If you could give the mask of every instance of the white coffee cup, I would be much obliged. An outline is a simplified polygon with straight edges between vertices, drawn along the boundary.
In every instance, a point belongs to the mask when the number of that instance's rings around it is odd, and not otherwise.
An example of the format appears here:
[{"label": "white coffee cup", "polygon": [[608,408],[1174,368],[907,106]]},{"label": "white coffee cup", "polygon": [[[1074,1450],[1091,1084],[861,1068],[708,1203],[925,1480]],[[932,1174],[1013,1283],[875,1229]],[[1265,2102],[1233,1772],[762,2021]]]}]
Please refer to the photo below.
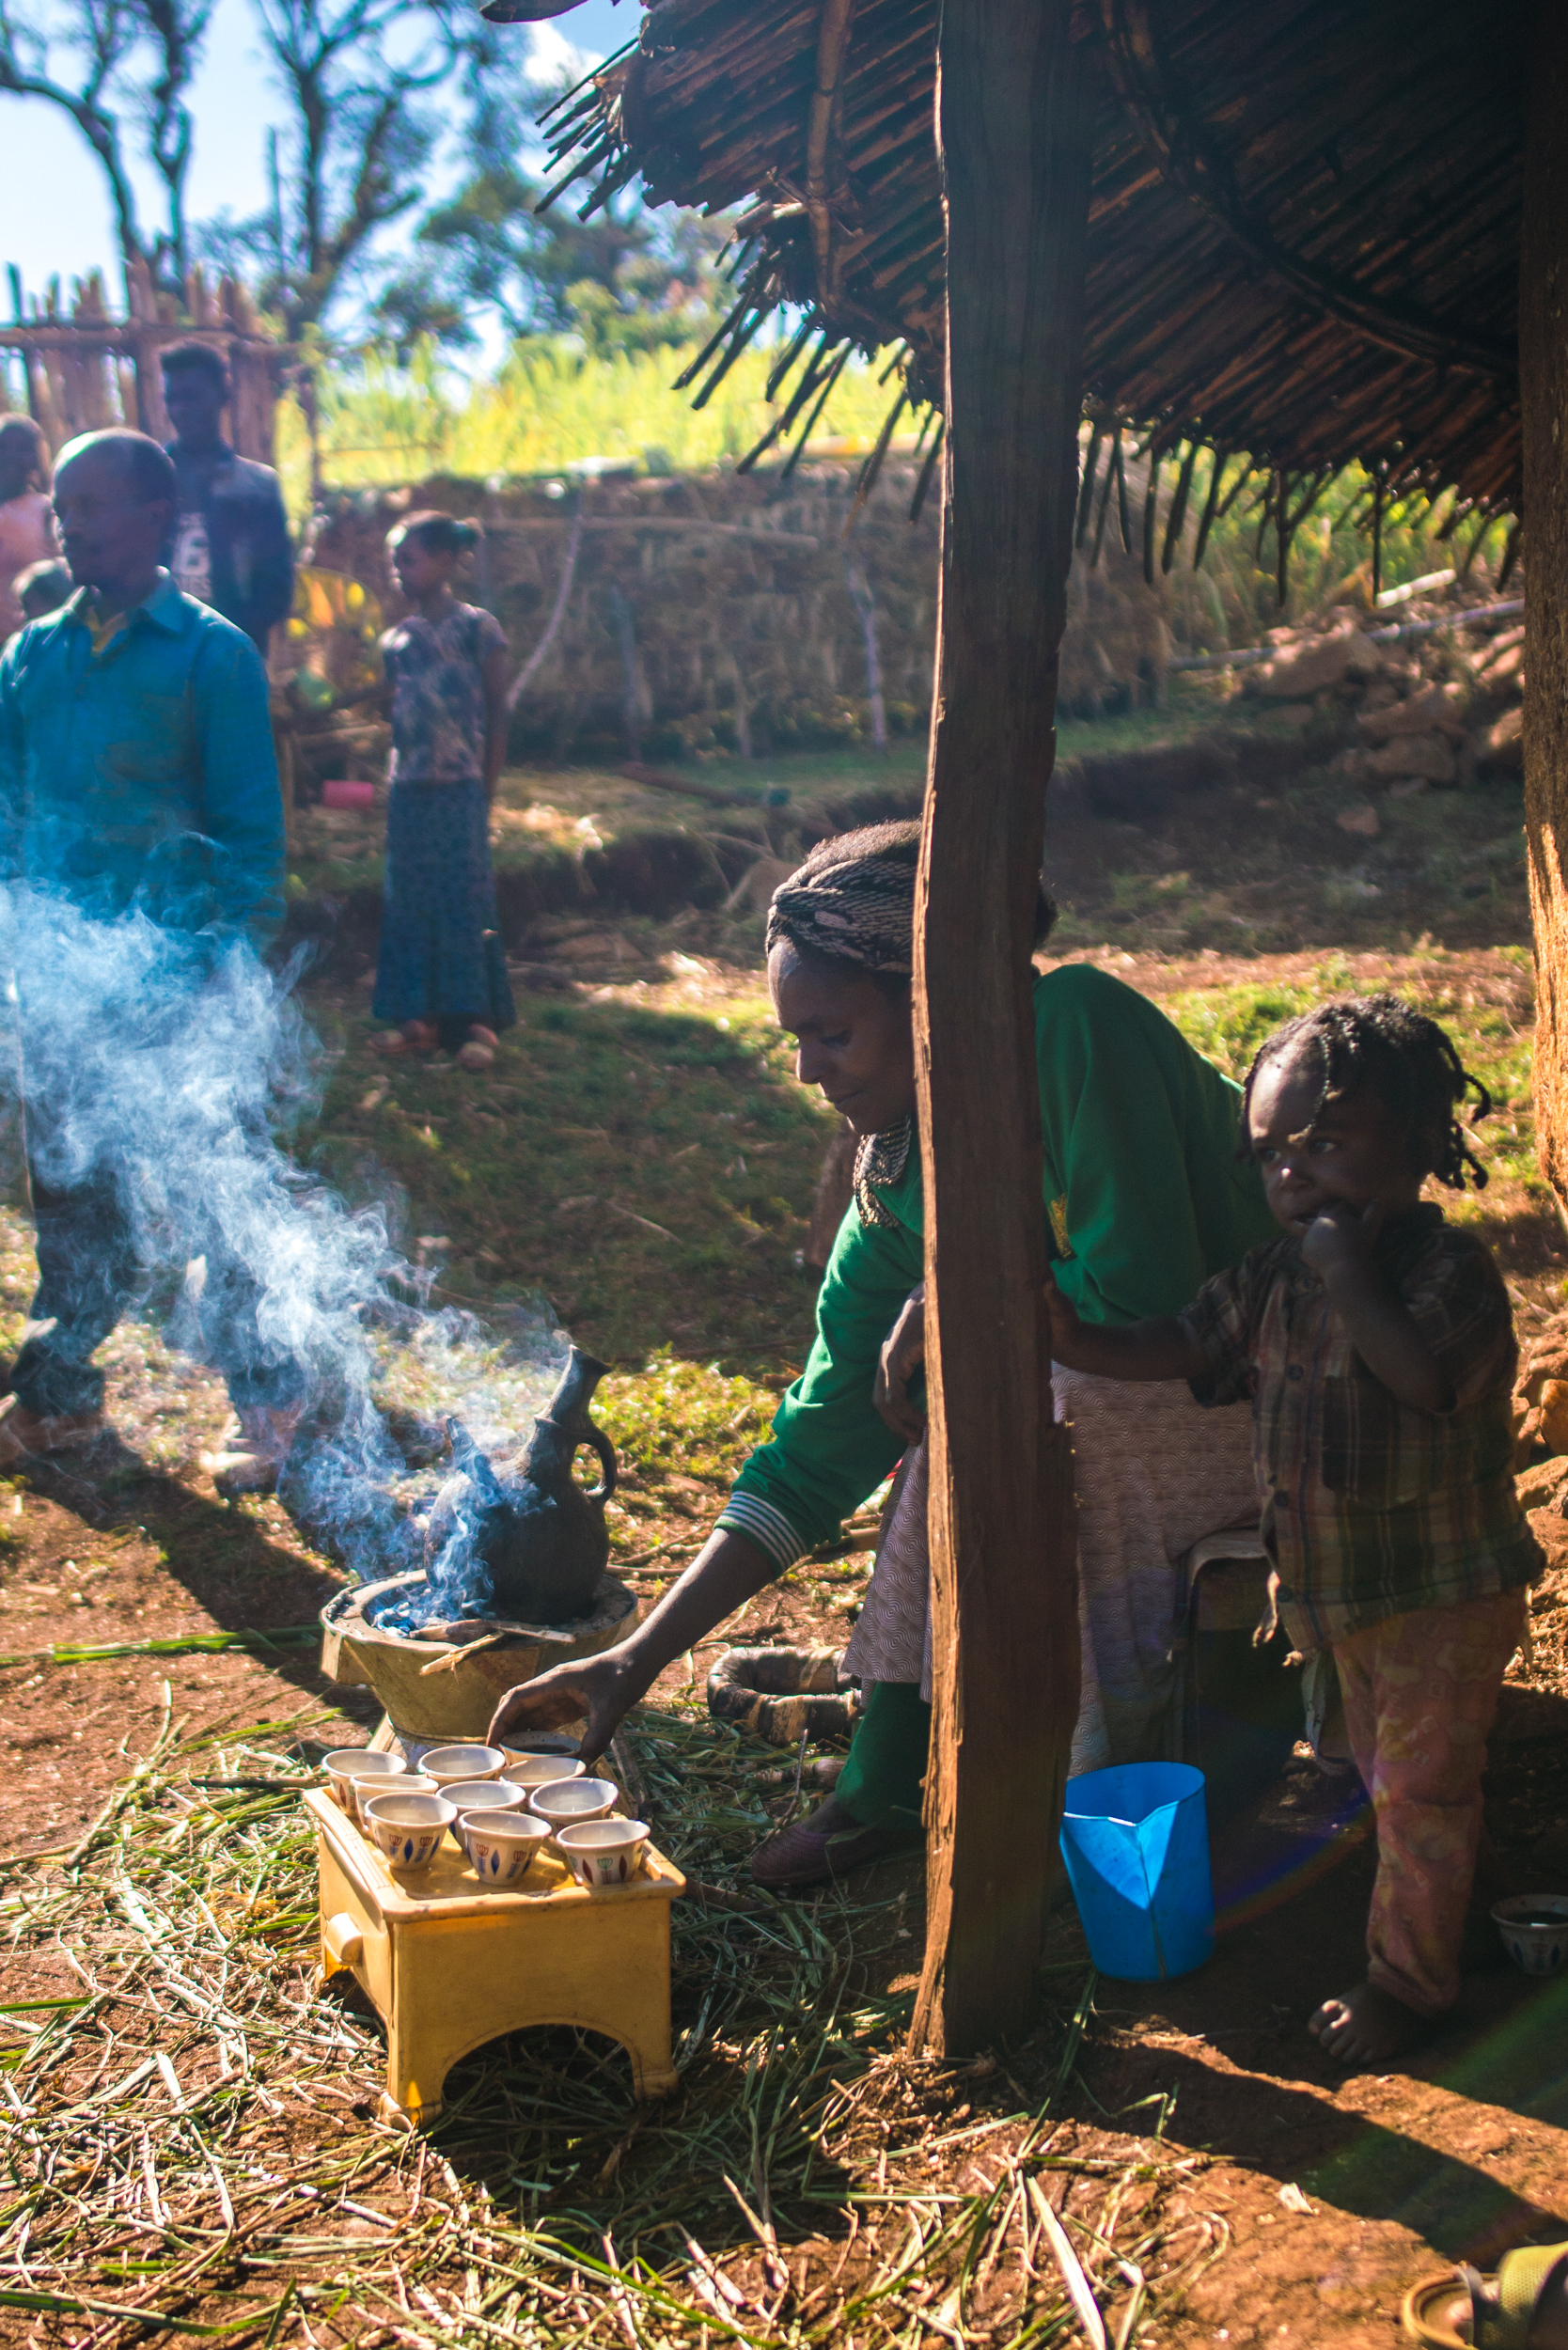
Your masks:
[{"label": "white coffee cup", "polygon": [[554,1830],[608,1815],[619,1798],[619,1790],[615,1782],[603,1778],[585,1777],[536,1787],[529,1791],[529,1807],[536,1815],[547,1821]]},{"label": "white coffee cup", "polygon": [[369,1781],[384,1792],[393,1780],[407,1775],[409,1766],[402,1754],[380,1752],[356,1747],[332,1750],[323,1759],[322,1765],[333,1795],[352,1819],[359,1816],[353,1790],[355,1782]]},{"label": "white coffee cup", "polygon": [[371,1798],[365,1807],[366,1830],[389,1865],[399,1870],[416,1871],[430,1866],[447,1828],[457,1817],[455,1807],[439,1795],[397,1794]]},{"label": "white coffee cup", "polygon": [[644,1867],[650,1829],[640,1821],[604,1817],[559,1828],[555,1839],[557,1848],[578,1881],[590,1889],[625,1884]]},{"label": "white coffee cup", "polygon": [[431,1747],[421,1756],[418,1767],[422,1773],[436,1779],[439,1784],[494,1779],[508,1758],[502,1749],[476,1743],[465,1743]]},{"label": "white coffee cup", "polygon": [[469,1810],[459,1824],[472,1868],[484,1885],[501,1887],[515,1885],[525,1874],[537,1856],[550,1839],[547,1824],[520,1810]]}]

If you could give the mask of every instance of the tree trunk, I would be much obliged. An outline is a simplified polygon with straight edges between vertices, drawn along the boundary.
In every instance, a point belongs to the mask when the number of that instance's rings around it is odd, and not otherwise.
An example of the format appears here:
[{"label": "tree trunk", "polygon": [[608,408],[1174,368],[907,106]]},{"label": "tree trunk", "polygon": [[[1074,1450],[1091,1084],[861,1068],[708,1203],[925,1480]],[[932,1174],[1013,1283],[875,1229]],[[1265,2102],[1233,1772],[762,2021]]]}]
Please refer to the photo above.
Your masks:
[{"label": "tree trunk", "polygon": [[1523,720],[1526,813],[1538,990],[1538,1010],[1533,1080],[1540,1163],[1560,1203],[1568,1204],[1568,880],[1563,868],[1568,850],[1568,10],[1548,4],[1538,10],[1529,75],[1519,307],[1526,566],[1526,674]]},{"label": "tree trunk", "polygon": [[1053,1426],[1048,1334],[1042,1295],[1046,1265],[1029,953],[1054,743],[1056,677],[1076,495],[1084,265],[1092,120],[1082,59],[1070,48],[1071,0],[944,0],[936,105],[948,234],[947,465],[938,666],[917,923],[916,1027],[925,1211],[935,1716],[926,1800],[930,1923],[911,2044],[954,2055],[1027,2029],[1078,1695],[1078,1647],[1071,1457],[1066,1431]]}]

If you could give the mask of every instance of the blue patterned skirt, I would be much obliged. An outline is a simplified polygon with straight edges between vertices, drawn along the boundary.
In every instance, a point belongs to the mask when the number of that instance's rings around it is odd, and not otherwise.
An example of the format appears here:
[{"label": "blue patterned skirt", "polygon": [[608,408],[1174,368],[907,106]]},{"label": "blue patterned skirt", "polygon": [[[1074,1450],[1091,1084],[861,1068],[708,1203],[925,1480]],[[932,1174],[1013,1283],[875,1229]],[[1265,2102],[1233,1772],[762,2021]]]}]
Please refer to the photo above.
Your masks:
[{"label": "blue patterned skirt", "polygon": [[395,783],[389,793],[384,901],[372,1014],[400,1025],[417,1019],[468,1019],[499,1030],[514,1024],[516,1015],[498,930],[494,883],[488,840],[489,811],[483,784],[479,780],[460,784]]}]

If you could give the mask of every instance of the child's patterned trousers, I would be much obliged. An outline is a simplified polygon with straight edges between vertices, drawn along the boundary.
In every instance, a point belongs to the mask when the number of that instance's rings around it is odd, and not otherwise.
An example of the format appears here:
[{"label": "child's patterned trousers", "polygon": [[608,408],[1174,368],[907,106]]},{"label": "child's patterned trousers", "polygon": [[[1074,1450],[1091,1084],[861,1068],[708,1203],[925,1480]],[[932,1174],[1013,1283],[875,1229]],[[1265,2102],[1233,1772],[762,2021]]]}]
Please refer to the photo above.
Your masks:
[{"label": "child's patterned trousers", "polygon": [[1459,1990],[1459,1951],[1482,1824],[1482,1774],[1502,1677],[1524,1632],[1528,1594],[1519,1590],[1388,1618],[1333,1642],[1352,1750],[1374,1807],[1379,1860],[1368,1928],[1369,1980],[1418,2013],[1433,2016],[1454,2005]]}]

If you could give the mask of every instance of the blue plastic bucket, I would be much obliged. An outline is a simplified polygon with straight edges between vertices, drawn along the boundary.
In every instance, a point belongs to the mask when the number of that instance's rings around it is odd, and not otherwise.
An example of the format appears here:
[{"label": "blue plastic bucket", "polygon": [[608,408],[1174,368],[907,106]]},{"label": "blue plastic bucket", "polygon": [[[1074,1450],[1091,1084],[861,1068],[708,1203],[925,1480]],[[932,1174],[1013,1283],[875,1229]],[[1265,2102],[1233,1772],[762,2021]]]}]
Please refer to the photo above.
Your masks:
[{"label": "blue plastic bucket", "polygon": [[1059,1842],[1095,1969],[1112,1978],[1138,1982],[1161,1981],[1189,1973],[1209,1960],[1214,1949],[1214,1913],[1203,1773],[1187,1764],[1140,1763],[1105,1769],[1069,1778]]}]

